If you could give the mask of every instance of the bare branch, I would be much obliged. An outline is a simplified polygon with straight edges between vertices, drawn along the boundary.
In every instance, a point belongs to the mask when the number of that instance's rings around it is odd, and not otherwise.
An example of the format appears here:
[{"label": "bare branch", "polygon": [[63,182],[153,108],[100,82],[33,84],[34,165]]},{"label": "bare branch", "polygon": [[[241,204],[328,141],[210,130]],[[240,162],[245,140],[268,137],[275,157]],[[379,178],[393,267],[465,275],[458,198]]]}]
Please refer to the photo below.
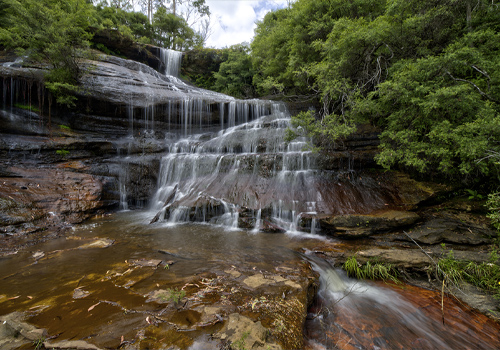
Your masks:
[{"label": "bare branch", "polygon": [[445,72],[455,81],[459,81],[467,83],[471,85],[477,89],[480,94],[484,97],[485,97],[491,101],[498,103],[500,102],[490,96],[484,92],[476,85],[470,81],[464,79],[456,78],[448,71]]}]

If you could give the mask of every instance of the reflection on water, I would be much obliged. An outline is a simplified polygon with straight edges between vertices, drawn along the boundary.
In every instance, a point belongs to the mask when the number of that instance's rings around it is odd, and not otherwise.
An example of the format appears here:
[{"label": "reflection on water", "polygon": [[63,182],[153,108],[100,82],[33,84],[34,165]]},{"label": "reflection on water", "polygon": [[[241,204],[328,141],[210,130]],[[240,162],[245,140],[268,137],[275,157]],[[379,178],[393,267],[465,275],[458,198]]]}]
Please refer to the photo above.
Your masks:
[{"label": "reflection on water", "polygon": [[[294,234],[265,234],[248,231],[231,230],[204,224],[187,224],[172,226],[162,223],[149,225],[150,213],[128,211],[100,219],[75,228],[68,237],[47,242],[15,256],[0,260],[0,315],[18,311],[28,311],[33,315],[28,321],[39,327],[46,328],[51,335],[60,334],[58,339],[83,339],[103,347],[116,348],[122,338],[134,342],[139,332],[151,322],[146,318],[163,313],[165,305],[149,299],[150,292],[155,289],[182,288],[196,283],[200,288],[204,277],[227,275],[227,270],[246,271],[249,275],[274,271],[279,265],[295,270],[304,258],[298,251],[323,244],[318,236]],[[307,349],[498,349],[500,328],[480,315],[476,315],[447,299],[444,326],[442,323],[439,294],[405,286],[394,287],[379,283],[366,283],[347,279],[321,260],[306,256],[321,276],[320,298],[310,311],[310,320],[306,324]],[[151,338],[159,339],[177,348],[210,349],[217,345],[207,336],[220,330],[222,323],[204,328],[194,328],[187,332],[180,332],[165,323],[151,329]],[[198,323],[206,322],[200,319],[205,305],[211,305],[207,298],[193,309],[178,312],[177,318],[187,315]],[[163,261],[157,268],[132,268],[129,262],[137,260],[150,262]],[[106,244],[105,240],[95,241],[96,237],[114,240],[114,244],[106,248],[89,248],[90,242]],[[175,308],[171,306],[169,320],[176,323]],[[253,297],[246,292],[241,295],[241,302]]]}]

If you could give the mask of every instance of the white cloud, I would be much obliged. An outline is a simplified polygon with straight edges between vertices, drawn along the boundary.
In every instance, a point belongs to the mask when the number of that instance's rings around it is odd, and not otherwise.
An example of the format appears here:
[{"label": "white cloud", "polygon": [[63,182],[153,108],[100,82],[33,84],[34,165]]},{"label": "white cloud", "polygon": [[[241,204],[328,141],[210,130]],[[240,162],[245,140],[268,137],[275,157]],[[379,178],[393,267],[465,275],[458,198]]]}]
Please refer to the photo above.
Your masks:
[{"label": "white cloud", "polygon": [[266,13],[271,10],[287,6],[287,0],[276,0],[272,1],[268,0],[206,0],[206,3],[209,7],[214,21],[212,35],[208,38],[206,46],[220,48],[244,42],[250,42],[254,35],[254,31],[257,21],[262,19]]}]

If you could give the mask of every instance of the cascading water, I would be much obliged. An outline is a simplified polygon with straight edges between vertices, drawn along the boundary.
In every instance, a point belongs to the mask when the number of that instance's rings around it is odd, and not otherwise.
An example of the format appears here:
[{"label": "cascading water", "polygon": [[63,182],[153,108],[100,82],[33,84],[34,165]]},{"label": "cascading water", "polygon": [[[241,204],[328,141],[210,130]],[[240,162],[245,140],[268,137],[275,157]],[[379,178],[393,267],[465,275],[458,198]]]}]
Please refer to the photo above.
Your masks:
[{"label": "cascading water", "polygon": [[[294,143],[292,150],[284,141],[285,130],[288,125],[288,115],[283,105],[254,100],[252,101],[234,101],[229,104],[227,127],[218,132],[192,135],[182,138],[169,147],[169,153],[162,158],[158,190],[152,201],[152,209],[160,212],[158,218],[173,222],[180,220],[203,221],[218,223],[228,222],[224,218],[231,214],[230,226],[255,228],[265,211],[268,219],[272,218],[286,230],[296,230],[298,213],[306,211],[314,206],[317,194],[308,187],[308,182],[313,181],[307,176],[312,175],[310,153],[297,150],[305,145],[305,140]],[[178,215],[179,210],[183,210],[186,214]]]},{"label": "cascading water", "polygon": [[182,52],[176,51],[175,50],[160,48],[160,58],[164,65],[165,69],[164,74],[176,77],[180,76],[179,75],[182,57]]},{"label": "cascading water", "polygon": [[[215,223],[231,227],[254,229],[258,226],[263,231],[286,231],[293,232],[298,230],[317,231],[316,215],[368,212],[384,207],[388,201],[387,194],[373,179],[355,180],[338,171],[323,171],[316,165],[315,154],[306,150],[307,140],[303,138],[289,143],[285,142],[285,133],[290,124],[290,116],[283,104],[259,100],[237,100],[228,96],[188,86],[178,79],[167,76],[168,84],[173,84],[180,99],[170,100],[164,103],[164,110],[155,112],[155,121],[168,117],[168,127],[171,136],[167,142],[167,154],[162,158],[157,190],[150,204],[154,217],[152,221],[165,221],[172,223],[191,221]],[[358,207],[353,206],[353,198],[357,199]]]},{"label": "cascading water", "polygon": [[[308,259],[319,274],[321,284],[316,303],[312,309],[306,327],[307,349],[447,349],[451,350],[462,349],[492,349],[491,341],[497,337],[495,326],[480,326],[477,319],[462,317],[460,305],[446,296],[444,316],[440,315],[439,303],[431,299],[442,300],[438,293],[427,291],[430,295],[422,296],[422,290],[412,291],[410,287],[391,288],[383,283],[364,282],[346,277],[344,272],[334,268],[324,261],[309,254]],[[465,332],[456,330],[468,330],[482,328],[480,333]],[[423,302],[430,303],[427,305],[418,305]]]}]

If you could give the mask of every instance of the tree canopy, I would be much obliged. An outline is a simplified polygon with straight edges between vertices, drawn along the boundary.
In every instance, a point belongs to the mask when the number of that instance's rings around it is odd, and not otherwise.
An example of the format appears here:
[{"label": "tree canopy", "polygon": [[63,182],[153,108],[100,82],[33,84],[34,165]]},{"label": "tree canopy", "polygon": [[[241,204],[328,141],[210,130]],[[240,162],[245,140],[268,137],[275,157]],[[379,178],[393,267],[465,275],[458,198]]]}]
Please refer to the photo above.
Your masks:
[{"label": "tree canopy", "polygon": [[84,55],[85,49],[89,47],[89,41],[92,35],[86,30],[90,24],[92,9],[86,0],[47,0],[43,1],[35,0],[3,0],[7,7],[5,18],[7,26],[0,28],[0,41],[8,47],[17,49],[19,54],[28,56],[31,60],[48,63],[50,70],[46,77],[46,86],[56,97],[58,102],[71,105],[75,99],[70,93],[75,90],[80,71],[79,61]]},{"label": "tree canopy", "polygon": [[316,112],[301,113],[294,119],[295,133],[305,133],[333,141],[351,134],[359,123],[371,123],[381,129],[381,151],[377,158],[378,163],[387,168],[403,167],[409,170],[468,182],[479,181],[485,177],[498,179],[498,165],[489,155],[500,151],[500,38],[498,34],[500,19],[500,5],[497,1],[447,0],[324,0],[314,1],[298,0],[291,7],[269,13],[258,23],[251,53],[255,74],[253,80],[256,90],[266,94],[273,93],[285,98],[316,102]]}]

